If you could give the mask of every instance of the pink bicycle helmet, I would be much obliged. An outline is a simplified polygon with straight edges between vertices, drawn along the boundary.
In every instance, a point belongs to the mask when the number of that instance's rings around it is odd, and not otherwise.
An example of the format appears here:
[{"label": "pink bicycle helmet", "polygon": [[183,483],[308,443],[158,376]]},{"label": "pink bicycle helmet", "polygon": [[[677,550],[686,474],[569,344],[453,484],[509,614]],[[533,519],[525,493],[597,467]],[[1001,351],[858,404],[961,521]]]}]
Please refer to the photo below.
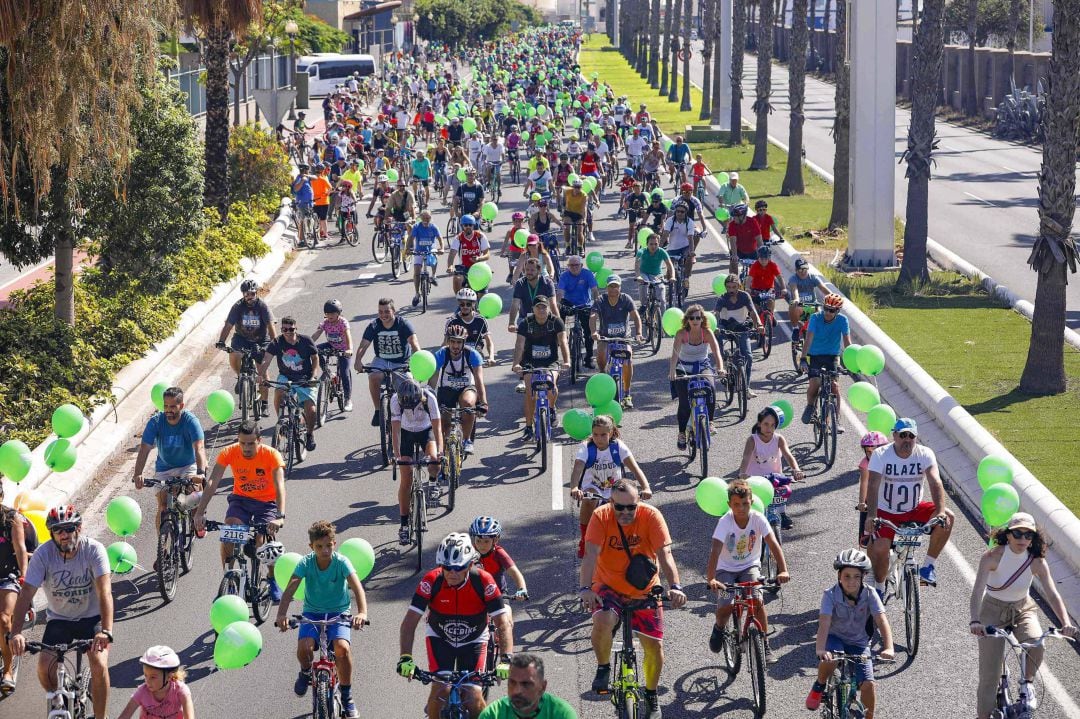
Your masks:
[{"label": "pink bicycle helmet", "polygon": [[888,444],[888,440],[882,432],[872,431],[866,434],[860,439],[860,447],[879,447]]}]

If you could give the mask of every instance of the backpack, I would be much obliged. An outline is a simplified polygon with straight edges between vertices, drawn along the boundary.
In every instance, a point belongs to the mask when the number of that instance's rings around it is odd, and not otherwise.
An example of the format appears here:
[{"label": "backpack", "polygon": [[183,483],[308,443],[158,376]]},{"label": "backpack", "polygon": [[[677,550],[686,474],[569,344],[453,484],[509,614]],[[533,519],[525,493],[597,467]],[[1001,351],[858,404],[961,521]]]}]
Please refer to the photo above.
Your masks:
[{"label": "backpack", "polygon": [[[476,595],[482,600],[486,600],[484,585],[479,573],[475,568],[470,570],[468,575],[469,581]],[[445,575],[441,574],[433,582],[430,596],[433,600],[437,596],[445,582]]]},{"label": "backpack", "polygon": [[[587,443],[587,456],[584,467],[587,470],[594,466],[597,460],[598,449],[591,439]],[[609,450],[613,461],[621,472],[623,467],[619,449],[619,445],[617,440],[612,440],[609,445]]]}]

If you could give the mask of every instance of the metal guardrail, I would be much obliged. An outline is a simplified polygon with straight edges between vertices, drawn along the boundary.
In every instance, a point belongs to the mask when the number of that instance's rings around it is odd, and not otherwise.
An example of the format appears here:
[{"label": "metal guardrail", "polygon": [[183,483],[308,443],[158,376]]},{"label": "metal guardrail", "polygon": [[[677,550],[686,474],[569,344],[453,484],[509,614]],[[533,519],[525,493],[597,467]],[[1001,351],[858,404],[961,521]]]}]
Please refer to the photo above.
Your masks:
[{"label": "metal guardrail", "polygon": [[[254,99],[251,90],[260,89],[270,89],[272,75],[279,89],[289,88],[291,83],[289,55],[275,55],[272,59],[268,54],[257,58],[251,62],[241,77],[240,85],[241,103]],[[173,69],[164,72],[168,78],[176,82],[180,90],[185,94],[187,110],[191,116],[198,117],[206,113],[206,91],[204,81],[199,80],[205,71],[205,67],[179,72]],[[230,105],[235,103],[237,90],[234,75],[230,69]],[[271,68],[271,62],[276,65]]]}]

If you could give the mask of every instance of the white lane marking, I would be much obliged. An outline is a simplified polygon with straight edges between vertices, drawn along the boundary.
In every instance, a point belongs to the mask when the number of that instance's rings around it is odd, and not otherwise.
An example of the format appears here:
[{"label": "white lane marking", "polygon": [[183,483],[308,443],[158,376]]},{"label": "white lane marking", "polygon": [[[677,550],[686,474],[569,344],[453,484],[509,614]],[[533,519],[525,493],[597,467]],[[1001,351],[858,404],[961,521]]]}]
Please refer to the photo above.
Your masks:
[{"label": "white lane marking", "polygon": [[564,503],[562,483],[563,472],[562,457],[562,444],[552,444],[552,470],[551,477],[552,511],[562,511],[564,507]]},{"label": "white lane marking", "polygon": [[955,152],[964,152],[959,148],[958,148],[947,145],[942,144],[941,147],[947,150],[949,150]]},{"label": "white lane marking", "polygon": [[371,279],[376,277],[376,273],[360,273],[356,278],[357,281]]},{"label": "white lane marking", "polygon": [[1031,170],[1025,171],[1020,170],[1007,166],[1002,165],[1003,168],[1008,171],[1013,173],[1022,175],[1031,174],[1035,172]]},{"label": "white lane marking", "polygon": [[365,269],[378,269],[382,267],[382,263],[376,262],[369,262],[365,267]]},{"label": "white lane marking", "polygon": [[964,191],[964,194],[976,200],[984,203],[992,207],[999,207],[996,203],[977,196],[969,192]]}]

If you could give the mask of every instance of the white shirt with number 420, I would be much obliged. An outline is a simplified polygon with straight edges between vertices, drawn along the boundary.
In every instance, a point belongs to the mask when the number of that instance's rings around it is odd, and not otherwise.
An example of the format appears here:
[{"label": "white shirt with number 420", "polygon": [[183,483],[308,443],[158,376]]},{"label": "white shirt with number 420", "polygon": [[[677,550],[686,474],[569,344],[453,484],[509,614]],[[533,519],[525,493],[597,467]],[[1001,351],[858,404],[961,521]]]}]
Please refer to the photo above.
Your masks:
[{"label": "white shirt with number 420", "polygon": [[878,510],[894,514],[900,514],[914,511],[921,501],[923,489],[923,481],[927,471],[937,466],[935,453],[928,447],[916,444],[908,458],[902,458],[897,455],[893,443],[879,448],[871,455],[868,466],[869,471],[879,473],[882,478],[879,489],[878,500]]}]

